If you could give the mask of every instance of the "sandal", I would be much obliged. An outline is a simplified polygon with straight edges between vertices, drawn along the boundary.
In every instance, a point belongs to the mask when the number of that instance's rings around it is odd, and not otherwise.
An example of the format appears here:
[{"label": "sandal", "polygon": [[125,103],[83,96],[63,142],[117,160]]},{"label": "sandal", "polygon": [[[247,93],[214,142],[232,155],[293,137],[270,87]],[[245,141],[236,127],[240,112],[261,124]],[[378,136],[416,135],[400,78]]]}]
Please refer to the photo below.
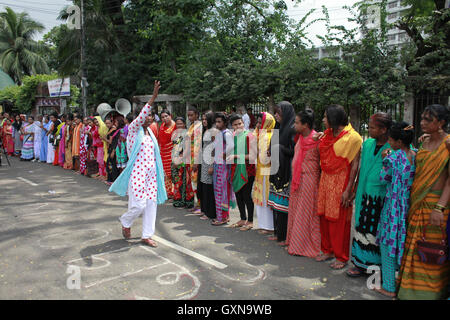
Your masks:
[{"label": "sandal", "polygon": [[278,240],[278,237],[276,236],[270,236],[272,237],[268,237],[268,241],[269,240],[273,241]]},{"label": "sandal", "polygon": [[238,228],[245,226],[245,221],[244,223],[240,223],[238,222],[233,224],[229,227],[232,228],[236,228],[240,227]]},{"label": "sandal", "polygon": [[346,273],[347,276],[355,278],[359,277],[363,275],[363,273],[360,268],[359,268],[355,266],[355,267],[348,269]]},{"label": "sandal", "polygon": [[200,216],[204,215],[203,211],[202,213],[200,209],[198,209],[192,212],[194,215]]},{"label": "sandal", "polygon": [[284,247],[282,246],[287,246],[286,242],[284,241],[282,241],[278,243],[278,245]]},{"label": "sandal", "polygon": [[149,245],[147,246],[156,247],[158,246],[156,242],[153,239],[149,238],[147,239],[141,239],[141,243],[142,241],[143,243]]},{"label": "sandal", "polygon": [[273,234],[273,231],[266,230],[264,229],[260,229],[258,232],[258,234],[268,235],[269,234]]},{"label": "sandal", "polygon": [[216,226],[218,226],[223,225],[228,223],[228,220],[222,221],[214,220],[211,224],[211,225]]},{"label": "sandal", "polygon": [[249,224],[247,224],[243,226],[238,230],[243,231],[247,231],[252,229],[253,227],[253,225]]},{"label": "sandal", "polygon": [[125,239],[130,239],[131,237],[131,228],[126,228],[122,226],[122,234]]},{"label": "sandal", "polygon": [[343,269],[343,268],[348,264],[337,260],[329,266],[332,267],[330,268],[337,270]]},{"label": "sandal", "polygon": [[202,220],[208,220],[209,218],[205,215],[204,215],[199,218]]},{"label": "sandal", "polygon": [[322,262],[326,261],[331,260],[334,258],[332,255],[325,254],[321,254],[319,255],[314,259],[318,262]]}]

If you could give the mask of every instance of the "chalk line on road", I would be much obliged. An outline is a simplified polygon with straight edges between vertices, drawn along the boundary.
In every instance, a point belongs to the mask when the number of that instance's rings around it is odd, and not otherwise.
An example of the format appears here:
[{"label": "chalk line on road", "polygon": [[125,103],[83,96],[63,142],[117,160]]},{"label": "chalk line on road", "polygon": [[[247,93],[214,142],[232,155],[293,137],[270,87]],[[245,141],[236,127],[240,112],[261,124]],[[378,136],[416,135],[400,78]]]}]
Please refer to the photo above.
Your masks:
[{"label": "chalk line on road", "polygon": [[27,179],[21,177],[17,177],[17,179],[18,179],[33,186],[37,186],[39,185]]},{"label": "chalk line on road", "polygon": [[171,248],[190,256],[194,258],[214,266],[215,267],[219,269],[224,269],[228,267],[227,265],[222,263],[218,261],[200,254],[169,241],[164,239],[157,236],[153,236],[153,239]]}]

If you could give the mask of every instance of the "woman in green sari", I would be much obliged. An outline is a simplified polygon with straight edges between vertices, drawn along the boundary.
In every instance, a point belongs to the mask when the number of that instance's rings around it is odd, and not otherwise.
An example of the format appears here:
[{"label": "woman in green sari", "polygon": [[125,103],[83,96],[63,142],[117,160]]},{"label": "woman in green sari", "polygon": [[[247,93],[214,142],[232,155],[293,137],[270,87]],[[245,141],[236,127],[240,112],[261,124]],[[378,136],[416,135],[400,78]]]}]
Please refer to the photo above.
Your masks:
[{"label": "woman in green sari", "polygon": [[370,138],[363,143],[355,202],[355,226],[351,260],[355,266],[347,271],[347,275],[351,277],[357,277],[363,274],[370,265],[381,265],[381,258],[379,246],[376,243],[376,238],[379,220],[386,194],[386,185],[380,182],[379,176],[382,168],[382,154],[384,150],[390,148],[388,142],[388,132],[392,123],[391,115],[383,112],[373,114],[369,121],[369,134]]}]

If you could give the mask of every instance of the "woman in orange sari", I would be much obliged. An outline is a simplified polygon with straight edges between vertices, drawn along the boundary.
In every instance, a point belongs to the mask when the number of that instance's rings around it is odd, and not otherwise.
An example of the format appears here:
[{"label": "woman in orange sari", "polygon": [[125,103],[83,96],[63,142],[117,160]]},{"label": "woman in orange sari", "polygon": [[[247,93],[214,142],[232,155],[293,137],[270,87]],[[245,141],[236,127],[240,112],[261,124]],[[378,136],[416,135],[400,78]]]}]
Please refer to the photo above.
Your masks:
[{"label": "woman in orange sari", "polygon": [[165,109],[161,113],[160,118],[161,116],[162,123],[159,129],[158,137],[158,141],[160,148],[160,152],[162,160],[164,170],[165,174],[165,184],[167,195],[169,199],[173,199],[173,187],[171,171],[172,155],[173,144],[172,141],[172,135],[176,127],[175,123],[172,119],[170,111]]},{"label": "woman in orange sari", "polygon": [[445,231],[449,214],[448,202],[450,198],[450,173],[449,158],[450,136],[443,129],[448,125],[449,113],[446,107],[439,105],[431,105],[426,108],[422,114],[422,119],[420,123],[422,131],[427,135],[416,156],[416,171],[413,183],[411,187],[411,204],[407,219],[407,228],[404,252],[400,269],[398,299],[443,299],[448,295],[447,288],[450,275],[450,262],[448,261],[438,264],[425,263],[420,259],[417,248],[417,241],[422,239],[423,235],[430,242],[439,243],[443,240],[448,240]]},{"label": "woman in orange sari", "polygon": [[318,202],[318,214],[320,218],[321,244],[322,255],[317,256],[316,261],[325,261],[335,257],[336,261],[329,266],[334,269],[341,269],[345,267],[349,258],[350,236],[352,213],[352,203],[356,176],[358,169],[362,138],[352,127],[348,121],[348,117],[343,107],[339,105],[332,105],[327,107],[323,121],[326,129],[319,145],[320,161],[322,173],[319,185]]}]

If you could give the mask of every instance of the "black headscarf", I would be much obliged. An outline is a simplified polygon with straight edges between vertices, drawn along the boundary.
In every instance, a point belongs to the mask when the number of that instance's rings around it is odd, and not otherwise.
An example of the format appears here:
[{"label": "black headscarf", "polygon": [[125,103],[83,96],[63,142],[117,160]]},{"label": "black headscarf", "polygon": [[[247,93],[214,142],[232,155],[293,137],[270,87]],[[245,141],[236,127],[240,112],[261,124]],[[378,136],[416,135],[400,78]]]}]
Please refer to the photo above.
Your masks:
[{"label": "black headscarf", "polygon": [[291,164],[294,154],[295,141],[294,143],[295,131],[294,125],[295,119],[295,112],[292,104],[286,101],[282,101],[277,106],[281,113],[282,120],[279,127],[279,144],[278,149],[275,145],[274,151],[278,152],[279,156],[279,167],[278,172],[270,177],[270,181],[277,190],[288,188],[291,177]]}]

